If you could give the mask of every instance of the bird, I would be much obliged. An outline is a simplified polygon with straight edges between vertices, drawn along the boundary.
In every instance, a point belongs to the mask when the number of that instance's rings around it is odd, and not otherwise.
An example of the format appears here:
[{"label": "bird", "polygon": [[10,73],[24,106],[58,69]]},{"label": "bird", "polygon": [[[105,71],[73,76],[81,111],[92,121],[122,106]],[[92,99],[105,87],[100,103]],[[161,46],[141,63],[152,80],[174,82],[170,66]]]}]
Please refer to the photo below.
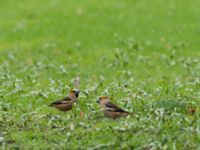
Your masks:
[{"label": "bird", "polygon": [[119,107],[110,101],[108,97],[106,96],[101,96],[101,97],[97,99],[97,103],[99,103],[102,111],[105,117],[112,118],[112,119],[116,119],[121,117],[125,117],[129,115],[130,113],[127,111]]},{"label": "bird", "polygon": [[78,102],[78,98],[80,91],[76,89],[70,91],[68,96],[60,100],[54,102],[49,105],[51,107],[57,108],[58,110],[63,111],[67,111],[71,110],[75,102],[76,103]]}]

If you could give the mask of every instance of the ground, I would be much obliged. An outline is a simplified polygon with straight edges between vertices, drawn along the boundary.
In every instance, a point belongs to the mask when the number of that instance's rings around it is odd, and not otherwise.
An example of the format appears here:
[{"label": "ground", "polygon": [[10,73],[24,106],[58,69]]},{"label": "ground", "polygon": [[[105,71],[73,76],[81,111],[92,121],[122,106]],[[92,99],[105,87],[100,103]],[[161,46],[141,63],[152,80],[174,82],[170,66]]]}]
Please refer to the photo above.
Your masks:
[{"label": "ground", "polygon": [[[199,17],[200,11],[200,1],[196,0],[191,1],[185,0],[156,0],[152,1],[146,0],[67,0],[17,0],[1,0],[0,9],[0,117],[0,145],[2,149],[114,149],[200,149],[200,122],[199,117],[200,91],[200,35],[200,21]],[[81,92],[79,102],[72,111],[64,113],[48,107],[50,103],[67,95],[69,90],[74,88],[73,81],[76,76],[80,76],[81,80],[80,87]],[[104,118],[95,99],[106,94],[115,103],[132,113],[130,117],[115,120]]]}]

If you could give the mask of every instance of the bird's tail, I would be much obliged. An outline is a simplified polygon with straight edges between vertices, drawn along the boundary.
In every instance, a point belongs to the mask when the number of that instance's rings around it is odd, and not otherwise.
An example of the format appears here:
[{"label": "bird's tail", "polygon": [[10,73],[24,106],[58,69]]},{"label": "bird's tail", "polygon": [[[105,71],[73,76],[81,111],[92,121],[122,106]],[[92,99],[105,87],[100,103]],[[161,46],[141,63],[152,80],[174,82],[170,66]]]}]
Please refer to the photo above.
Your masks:
[{"label": "bird's tail", "polygon": [[124,112],[125,116],[131,116],[135,115],[131,112],[126,111]]}]

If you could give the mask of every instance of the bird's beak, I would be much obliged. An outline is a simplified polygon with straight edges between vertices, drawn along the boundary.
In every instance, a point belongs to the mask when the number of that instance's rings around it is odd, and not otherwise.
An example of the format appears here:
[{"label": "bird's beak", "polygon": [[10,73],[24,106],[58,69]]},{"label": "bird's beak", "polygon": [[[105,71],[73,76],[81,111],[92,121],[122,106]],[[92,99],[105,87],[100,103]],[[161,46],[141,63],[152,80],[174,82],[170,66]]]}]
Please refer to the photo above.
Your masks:
[{"label": "bird's beak", "polygon": [[100,103],[100,101],[101,100],[97,99],[96,103]]}]

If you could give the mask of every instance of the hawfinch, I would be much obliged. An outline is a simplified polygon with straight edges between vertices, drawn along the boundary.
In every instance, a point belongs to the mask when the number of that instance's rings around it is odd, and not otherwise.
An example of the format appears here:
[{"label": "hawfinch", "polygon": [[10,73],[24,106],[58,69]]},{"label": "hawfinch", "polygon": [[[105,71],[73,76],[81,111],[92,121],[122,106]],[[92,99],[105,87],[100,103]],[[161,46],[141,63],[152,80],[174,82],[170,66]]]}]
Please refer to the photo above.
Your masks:
[{"label": "hawfinch", "polygon": [[62,99],[63,100],[56,101],[52,103],[48,106],[53,107],[54,107],[62,111],[68,111],[72,109],[73,105],[73,104],[78,102],[79,90],[71,90],[68,96]]},{"label": "hawfinch", "polygon": [[110,102],[108,97],[104,96],[100,97],[97,101],[98,104],[99,102],[101,109],[102,113],[103,111],[104,116],[109,118],[116,119],[116,118],[128,116],[130,113],[112,103],[113,102]]}]

